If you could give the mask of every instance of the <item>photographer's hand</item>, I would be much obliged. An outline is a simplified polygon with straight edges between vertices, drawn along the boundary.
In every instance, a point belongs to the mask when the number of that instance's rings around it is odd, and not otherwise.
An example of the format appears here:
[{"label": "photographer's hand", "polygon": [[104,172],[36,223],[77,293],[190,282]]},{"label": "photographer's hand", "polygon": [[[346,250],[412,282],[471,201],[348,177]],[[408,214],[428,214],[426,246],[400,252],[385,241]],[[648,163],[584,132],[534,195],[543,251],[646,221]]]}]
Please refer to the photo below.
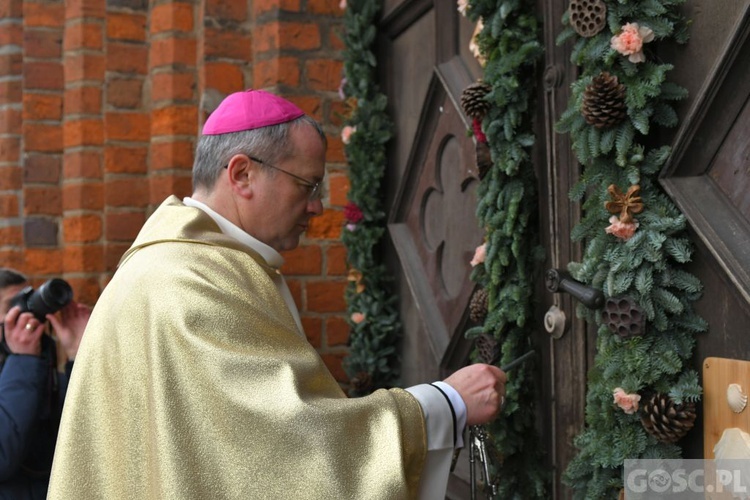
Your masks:
[{"label": "photographer's hand", "polygon": [[32,313],[28,312],[21,313],[20,307],[16,306],[9,310],[4,319],[5,340],[8,347],[13,354],[23,354],[37,356],[41,356],[41,339],[44,329],[44,323],[39,322]]},{"label": "photographer's hand", "polygon": [[52,325],[58,339],[69,360],[73,361],[76,355],[85,329],[90,317],[92,309],[89,306],[72,301],[59,311],[59,316],[50,314],[46,316]]}]

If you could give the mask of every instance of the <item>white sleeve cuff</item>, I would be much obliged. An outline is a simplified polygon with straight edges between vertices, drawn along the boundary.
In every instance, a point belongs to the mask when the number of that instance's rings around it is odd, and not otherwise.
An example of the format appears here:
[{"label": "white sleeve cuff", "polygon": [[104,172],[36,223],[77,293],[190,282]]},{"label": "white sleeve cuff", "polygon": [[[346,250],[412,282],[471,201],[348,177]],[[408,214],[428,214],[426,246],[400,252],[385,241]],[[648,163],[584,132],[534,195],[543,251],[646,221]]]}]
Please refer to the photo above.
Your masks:
[{"label": "white sleeve cuff", "polygon": [[436,382],[432,384],[422,384],[405,389],[417,399],[423,410],[427,432],[427,450],[450,449],[463,447],[463,431],[466,424],[466,406],[458,392],[448,384],[441,382]]},{"label": "white sleeve cuff", "polygon": [[450,400],[456,414],[457,432],[456,448],[461,448],[464,446],[463,439],[464,430],[466,426],[467,410],[465,403],[459,393],[450,385],[442,381],[432,383],[434,385],[439,386],[448,397]]}]

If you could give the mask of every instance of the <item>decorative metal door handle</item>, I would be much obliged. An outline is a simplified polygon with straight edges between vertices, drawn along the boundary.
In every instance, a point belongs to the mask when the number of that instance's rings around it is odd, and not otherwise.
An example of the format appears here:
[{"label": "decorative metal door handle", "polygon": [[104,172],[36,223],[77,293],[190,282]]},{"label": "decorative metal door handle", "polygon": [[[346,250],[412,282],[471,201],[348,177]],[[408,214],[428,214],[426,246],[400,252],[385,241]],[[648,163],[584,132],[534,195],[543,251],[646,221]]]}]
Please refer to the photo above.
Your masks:
[{"label": "decorative metal door handle", "polygon": [[557,269],[549,269],[545,275],[546,288],[551,292],[567,292],[587,307],[591,309],[595,309],[603,307],[605,298],[602,290],[587,286],[573,279],[567,272]]}]

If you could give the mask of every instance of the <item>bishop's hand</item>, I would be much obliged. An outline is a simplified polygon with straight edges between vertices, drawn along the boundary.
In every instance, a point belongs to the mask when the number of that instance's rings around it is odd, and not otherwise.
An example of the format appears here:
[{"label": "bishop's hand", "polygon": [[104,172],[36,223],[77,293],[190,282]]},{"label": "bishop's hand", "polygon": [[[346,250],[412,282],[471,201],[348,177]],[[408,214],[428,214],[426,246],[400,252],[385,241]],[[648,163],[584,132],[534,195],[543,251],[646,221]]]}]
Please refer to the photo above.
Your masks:
[{"label": "bishop's hand", "polygon": [[495,419],[501,410],[505,394],[506,375],[501,369],[495,366],[486,364],[473,364],[458,370],[443,381],[452,386],[459,394],[465,403],[467,411],[467,425],[485,424]]}]

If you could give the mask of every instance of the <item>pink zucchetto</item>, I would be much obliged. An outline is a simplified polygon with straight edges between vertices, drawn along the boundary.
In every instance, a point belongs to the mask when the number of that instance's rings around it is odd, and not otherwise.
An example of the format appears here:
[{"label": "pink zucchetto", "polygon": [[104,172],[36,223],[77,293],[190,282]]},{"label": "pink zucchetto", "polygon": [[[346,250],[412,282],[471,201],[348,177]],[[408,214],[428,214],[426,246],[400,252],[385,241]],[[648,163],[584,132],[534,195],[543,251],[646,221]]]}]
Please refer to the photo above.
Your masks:
[{"label": "pink zucchetto", "polygon": [[231,94],[224,99],[208,118],[203,127],[202,135],[216,135],[235,132],[246,131],[291,121],[304,115],[303,111],[297,106],[283,98],[265,91],[249,89],[245,91]]}]

